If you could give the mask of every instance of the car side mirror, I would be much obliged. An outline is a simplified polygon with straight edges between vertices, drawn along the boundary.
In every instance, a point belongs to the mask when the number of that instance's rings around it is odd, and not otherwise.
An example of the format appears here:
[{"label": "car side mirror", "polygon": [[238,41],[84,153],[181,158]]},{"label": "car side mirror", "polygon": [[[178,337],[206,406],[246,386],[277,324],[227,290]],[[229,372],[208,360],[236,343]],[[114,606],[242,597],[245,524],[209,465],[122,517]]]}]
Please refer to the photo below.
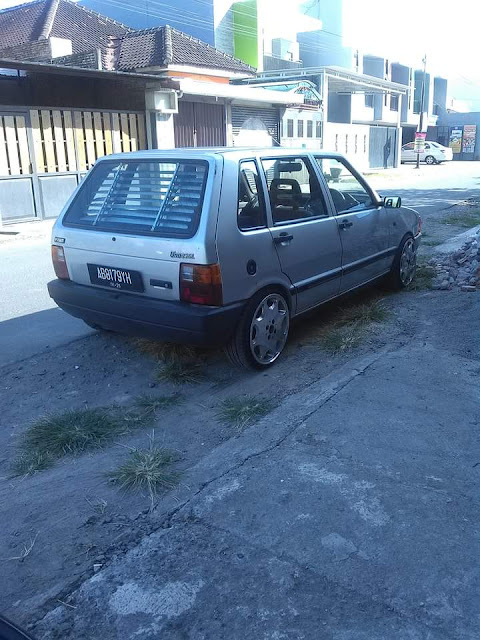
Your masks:
[{"label": "car side mirror", "polygon": [[401,197],[395,196],[391,196],[383,198],[383,206],[386,208],[400,208],[402,205]]}]

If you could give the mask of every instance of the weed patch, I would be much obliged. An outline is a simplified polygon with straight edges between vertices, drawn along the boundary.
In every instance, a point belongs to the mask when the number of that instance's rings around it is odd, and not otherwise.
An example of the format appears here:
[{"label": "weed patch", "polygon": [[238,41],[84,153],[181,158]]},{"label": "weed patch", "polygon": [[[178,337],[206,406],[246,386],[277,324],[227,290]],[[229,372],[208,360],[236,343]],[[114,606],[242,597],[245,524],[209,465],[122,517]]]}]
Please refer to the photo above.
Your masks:
[{"label": "weed patch", "polygon": [[340,325],[352,325],[357,324],[360,326],[365,326],[374,323],[380,323],[388,319],[391,314],[389,310],[380,302],[376,300],[371,302],[352,306],[348,308],[344,308],[335,322]]},{"label": "weed patch", "polygon": [[352,350],[360,345],[364,338],[365,334],[365,327],[358,323],[354,323],[341,326],[334,326],[321,333],[319,337],[319,345],[325,350],[334,354],[337,354]]},{"label": "weed patch", "polygon": [[131,451],[126,462],[113,471],[107,474],[110,481],[123,491],[133,491],[147,494],[151,502],[151,509],[153,509],[155,500],[160,489],[172,489],[177,483],[180,475],[170,469],[171,465],[179,459],[177,453],[171,450],[154,446],[154,440],[152,436],[150,445],[148,449],[135,449]]},{"label": "weed patch", "polygon": [[152,357],[164,363],[181,363],[194,360],[198,357],[198,351],[193,347],[186,345],[163,342],[139,338],[133,341],[137,349],[143,353]]},{"label": "weed patch", "polygon": [[270,401],[253,397],[245,398],[231,398],[227,399],[221,404],[217,413],[217,417],[223,422],[234,426],[241,430],[252,424],[269,413],[274,408],[274,404]]},{"label": "weed patch", "polygon": [[12,471],[15,476],[26,476],[34,474],[36,472],[45,470],[50,468],[53,466],[54,462],[53,458],[49,455],[35,451],[29,451],[20,454],[13,462],[12,467]]},{"label": "weed patch", "polygon": [[158,381],[172,383],[176,385],[193,384],[198,384],[204,379],[205,375],[202,363],[197,361],[189,362],[184,362],[178,361],[164,364],[157,370],[156,377]]},{"label": "weed patch", "polygon": [[48,468],[58,459],[67,456],[74,456],[90,450],[100,448],[111,442],[114,437],[125,434],[127,430],[127,423],[119,417],[114,416],[104,409],[91,409],[69,410],[57,415],[43,417],[31,426],[24,435],[22,443],[20,456],[14,461],[12,469],[18,475],[25,475]]},{"label": "weed patch", "polygon": [[448,216],[442,221],[445,224],[456,225],[465,228],[471,228],[480,225],[480,208],[472,208],[472,211],[465,211],[461,213],[455,213]]},{"label": "weed patch", "polygon": [[391,316],[391,312],[378,300],[374,300],[370,302],[354,305],[350,307],[341,309],[333,319],[320,328],[313,341],[323,349],[333,354],[340,354],[357,348],[363,341],[370,325],[384,322]]},{"label": "weed patch", "polygon": [[179,392],[171,395],[163,395],[159,396],[149,395],[145,395],[138,397],[135,401],[135,405],[140,415],[145,417],[154,416],[160,411],[164,410],[177,405],[183,400],[183,396]]}]

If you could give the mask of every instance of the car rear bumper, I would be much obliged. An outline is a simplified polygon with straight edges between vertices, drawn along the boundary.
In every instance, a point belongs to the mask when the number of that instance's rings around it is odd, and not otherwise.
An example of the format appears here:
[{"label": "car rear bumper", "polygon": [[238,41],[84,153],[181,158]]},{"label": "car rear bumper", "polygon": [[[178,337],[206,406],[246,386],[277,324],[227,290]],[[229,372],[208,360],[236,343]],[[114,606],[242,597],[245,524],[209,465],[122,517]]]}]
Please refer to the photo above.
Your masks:
[{"label": "car rear bumper", "polygon": [[232,336],[244,307],[243,301],[217,308],[137,296],[130,293],[106,290],[78,284],[71,281],[58,279],[47,283],[50,296],[58,306],[71,315],[101,328],[135,336],[153,338],[171,342],[210,346],[218,346],[226,343]]}]

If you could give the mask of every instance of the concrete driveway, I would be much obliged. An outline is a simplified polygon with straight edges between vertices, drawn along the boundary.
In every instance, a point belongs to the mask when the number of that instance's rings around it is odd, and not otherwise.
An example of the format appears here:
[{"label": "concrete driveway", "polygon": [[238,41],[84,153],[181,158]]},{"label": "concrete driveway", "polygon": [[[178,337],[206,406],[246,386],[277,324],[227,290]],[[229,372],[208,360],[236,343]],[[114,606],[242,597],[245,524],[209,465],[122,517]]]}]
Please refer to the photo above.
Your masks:
[{"label": "concrete driveway", "polygon": [[157,530],[124,554],[113,552],[107,567],[66,597],[66,605],[58,604],[36,629],[39,637],[83,640],[89,638],[189,639],[428,640],[477,640],[480,635],[479,498],[480,346],[480,298],[478,294],[428,292],[419,303],[405,302],[415,316],[414,329],[382,350],[352,360],[322,380],[310,384],[306,378],[304,390],[286,399],[278,410],[253,427],[215,449],[189,472],[180,491],[163,499],[157,514]]}]

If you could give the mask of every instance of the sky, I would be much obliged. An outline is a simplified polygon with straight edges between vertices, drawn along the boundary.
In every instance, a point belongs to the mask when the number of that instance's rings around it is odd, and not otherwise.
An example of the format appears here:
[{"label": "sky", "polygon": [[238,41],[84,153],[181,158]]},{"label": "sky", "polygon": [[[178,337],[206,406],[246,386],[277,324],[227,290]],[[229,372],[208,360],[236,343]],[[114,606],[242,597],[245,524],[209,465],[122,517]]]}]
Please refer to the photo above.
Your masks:
[{"label": "sky", "polygon": [[[454,6],[447,0],[343,0],[344,44],[359,49],[363,52],[387,57],[391,60],[420,68],[423,55],[427,54],[427,70],[433,74],[447,77],[449,81],[449,95],[460,100],[471,100],[470,106],[475,110],[480,110],[480,72],[477,33],[480,22],[480,0],[455,0]],[[293,38],[295,31],[306,27],[300,23],[296,9],[302,0],[264,0],[267,4],[271,3],[272,10],[269,14],[268,26],[270,33],[276,32],[278,37]],[[21,0],[0,0],[0,8],[21,4]],[[160,0],[151,0],[152,4],[161,4]]]}]

